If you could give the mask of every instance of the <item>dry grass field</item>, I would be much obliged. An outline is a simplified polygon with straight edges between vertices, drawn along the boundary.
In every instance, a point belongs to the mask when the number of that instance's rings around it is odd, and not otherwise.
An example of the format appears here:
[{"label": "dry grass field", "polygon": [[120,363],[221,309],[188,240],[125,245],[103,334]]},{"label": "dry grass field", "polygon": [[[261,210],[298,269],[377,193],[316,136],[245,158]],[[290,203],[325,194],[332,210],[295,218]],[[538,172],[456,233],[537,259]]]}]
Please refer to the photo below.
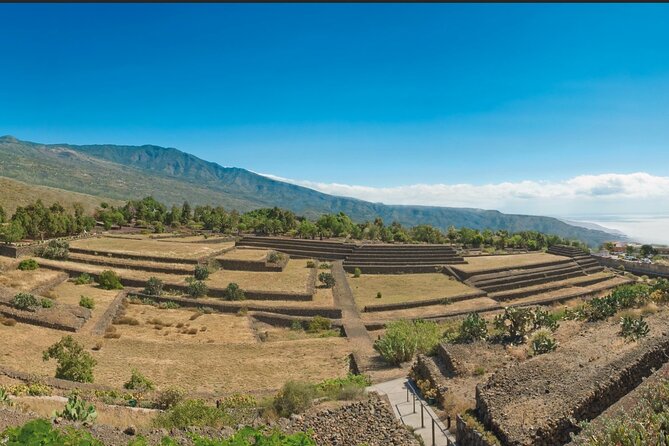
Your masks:
[{"label": "dry grass field", "polygon": [[306,267],[307,260],[300,260],[294,259],[290,261],[282,272],[262,272],[234,271],[220,270],[211,274],[207,282],[208,286],[218,288],[224,288],[231,282],[237,283],[242,289],[269,291],[305,292],[310,269]]},{"label": "dry grass field", "polygon": [[235,242],[206,244],[204,243],[190,243],[163,241],[144,239],[125,239],[117,237],[100,237],[73,241],[71,247],[123,254],[130,254],[161,257],[186,258],[192,259],[210,255],[220,252],[233,246]]},{"label": "dry grass field", "polygon": [[[175,385],[189,391],[227,393],[237,392],[272,393],[290,379],[314,381],[345,375],[348,369],[347,356],[351,352],[347,338],[320,338],[289,341],[263,342],[256,340],[246,317],[213,314],[203,315],[189,324],[191,328],[206,326],[207,331],[199,331],[194,335],[175,335],[176,326],[157,330],[142,320],[140,326],[116,326],[121,335],[120,339],[105,339],[80,333],[73,336],[91,352],[98,362],[94,370],[95,382],[120,388],[129,377],[132,368],[137,368],[154,381],[159,389]],[[0,325],[0,363],[12,369],[26,371],[43,376],[55,376],[55,361],[43,362],[41,352],[67,333],[19,323],[12,327]],[[153,312],[167,321],[185,319],[191,312],[184,310],[155,310],[148,306],[129,306],[130,310],[147,319],[154,317]],[[98,351],[93,351],[91,347],[100,342],[103,347]],[[166,336],[158,334],[168,330],[172,332]]]},{"label": "dry grass field", "polygon": [[467,264],[459,264],[454,266],[455,269],[470,273],[473,272],[480,272],[500,268],[522,267],[542,263],[563,260],[567,260],[567,257],[553,255],[547,253],[540,252],[536,253],[500,255],[466,257]]},{"label": "dry grass field", "polygon": [[263,249],[243,248],[235,248],[235,249],[226,253],[221,257],[225,259],[238,260],[265,261],[270,250]]},{"label": "dry grass field", "polygon": [[93,328],[100,318],[105,312],[110,304],[118,294],[120,290],[105,290],[100,288],[94,284],[76,285],[73,282],[67,281],[54,288],[46,294],[60,303],[78,306],[81,296],[85,296],[93,298],[95,305],[91,312],[91,317],[82,328],[82,333],[87,333]]},{"label": "dry grass field", "polygon": [[[373,305],[406,302],[444,298],[470,293],[478,291],[441,273],[428,273],[426,274],[414,274],[382,275],[363,274],[358,279],[350,275],[348,281],[355,298],[357,306],[361,308],[367,305]],[[382,294],[381,298],[376,298],[378,291]]]},{"label": "dry grass field", "polygon": [[457,313],[478,311],[484,308],[495,308],[502,309],[501,305],[493,299],[486,297],[481,297],[464,300],[446,305],[432,305],[408,309],[384,311],[380,312],[365,312],[360,315],[365,322],[374,321],[382,321],[404,319],[416,319],[434,317],[442,317]]},{"label": "dry grass field", "polygon": [[23,271],[16,269],[2,272],[0,276],[0,285],[10,287],[20,291],[30,291],[38,287],[48,284],[62,273],[55,271],[38,268],[37,270],[27,271]]},{"label": "dry grass field", "polygon": [[[138,427],[150,427],[158,411],[144,409],[119,406],[110,406],[97,402],[95,406],[98,415],[96,423],[117,427],[123,429],[131,425]],[[67,398],[61,397],[31,397],[26,396],[14,398],[13,401],[20,409],[33,412],[45,418],[50,418],[55,411],[61,411],[67,402]]]}]

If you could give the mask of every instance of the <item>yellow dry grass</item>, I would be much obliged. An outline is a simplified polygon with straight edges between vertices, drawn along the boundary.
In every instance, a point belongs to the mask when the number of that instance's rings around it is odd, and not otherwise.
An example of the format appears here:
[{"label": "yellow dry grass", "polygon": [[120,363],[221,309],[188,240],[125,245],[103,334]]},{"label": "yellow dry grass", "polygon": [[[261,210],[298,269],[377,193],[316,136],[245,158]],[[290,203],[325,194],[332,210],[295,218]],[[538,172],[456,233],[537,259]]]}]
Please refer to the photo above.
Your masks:
[{"label": "yellow dry grass", "polygon": [[[350,274],[348,281],[358,307],[362,308],[367,305],[373,305],[417,301],[451,297],[458,295],[478,292],[476,290],[441,273],[430,273],[424,274],[375,275],[365,274],[356,279]],[[376,298],[378,291],[382,294],[382,298]]]},{"label": "yellow dry grass", "polygon": [[[247,329],[234,329],[235,324],[244,324],[244,317],[239,317],[239,323],[229,319],[237,316],[203,315],[190,324],[206,325],[208,329],[195,335],[181,335],[175,341],[148,334],[145,328],[128,327],[116,326],[123,335],[118,339],[104,339],[80,333],[72,335],[87,348],[98,362],[94,370],[95,382],[120,388],[129,377],[132,368],[136,368],[154,381],[159,389],[176,385],[191,391],[224,393],[239,392],[273,392],[289,380],[319,381],[325,379],[345,375],[348,369],[347,359],[350,349],[347,338],[329,338],[271,342],[246,341],[250,335]],[[54,376],[56,364],[52,361],[43,362],[42,351],[68,333],[19,323],[13,327],[0,326],[0,363],[11,369],[28,371],[39,376]],[[100,351],[90,350],[98,341],[103,343]],[[207,336],[212,336],[213,342],[204,341]]]},{"label": "yellow dry grass", "polygon": [[95,305],[91,312],[91,316],[82,328],[82,333],[89,332],[95,325],[107,309],[110,303],[112,302],[119,292],[118,290],[105,290],[98,287],[94,284],[76,285],[72,282],[67,281],[52,289],[49,294],[56,299],[59,303],[78,306],[82,295],[93,298]]},{"label": "yellow dry grass", "polygon": [[38,268],[37,270],[28,271],[14,270],[5,271],[0,274],[0,285],[14,288],[19,291],[28,291],[46,284],[53,280],[62,273],[55,271]]},{"label": "yellow dry grass", "polygon": [[213,254],[224,250],[233,246],[234,242],[224,243],[214,243],[210,244],[200,243],[184,243],[143,239],[124,239],[116,237],[100,237],[73,241],[71,247],[110,252],[115,252],[121,254],[130,254],[160,257],[185,258],[197,258]]},{"label": "yellow dry grass", "polygon": [[428,317],[448,316],[449,313],[470,312],[493,307],[502,308],[499,304],[491,298],[485,297],[480,297],[461,301],[446,305],[433,305],[409,309],[385,311],[381,312],[365,312],[361,314],[364,321],[390,320],[405,319],[416,319]]},{"label": "yellow dry grass", "polygon": [[[124,429],[131,425],[138,427],[149,427],[158,412],[154,410],[136,409],[128,407],[114,406],[110,406],[96,402],[95,406],[98,416],[96,420],[98,424],[108,425]],[[12,399],[21,410],[33,412],[45,418],[50,418],[55,411],[61,411],[68,400],[63,397],[29,397],[25,396]]]},{"label": "yellow dry grass", "polygon": [[235,248],[235,249],[226,253],[222,256],[224,259],[239,260],[243,260],[264,261],[267,257],[269,250],[264,249],[242,248]]},{"label": "yellow dry grass", "polygon": [[237,283],[242,289],[257,290],[297,292],[305,292],[310,269],[306,267],[307,260],[294,259],[289,261],[283,272],[262,272],[234,271],[220,270],[212,274],[207,282],[210,287],[224,288],[230,283]]},{"label": "yellow dry grass", "polygon": [[540,252],[538,253],[517,254],[505,255],[483,256],[476,256],[466,257],[467,264],[459,264],[454,266],[455,269],[467,272],[477,272],[500,268],[507,268],[520,267],[547,262],[563,260],[568,260],[566,257]]}]

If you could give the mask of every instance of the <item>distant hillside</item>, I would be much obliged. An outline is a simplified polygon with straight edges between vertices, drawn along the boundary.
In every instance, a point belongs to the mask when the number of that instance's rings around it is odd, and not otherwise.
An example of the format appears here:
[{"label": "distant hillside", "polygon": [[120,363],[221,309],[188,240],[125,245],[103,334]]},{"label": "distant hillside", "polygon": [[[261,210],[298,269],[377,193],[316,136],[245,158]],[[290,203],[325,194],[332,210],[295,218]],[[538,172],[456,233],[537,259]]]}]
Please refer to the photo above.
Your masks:
[{"label": "distant hillside", "polygon": [[87,213],[92,213],[99,206],[102,201],[106,201],[110,204],[117,205],[124,203],[120,200],[107,199],[90,195],[43,186],[32,185],[8,178],[0,177],[0,205],[9,214],[13,214],[17,206],[25,206],[33,202],[39,198],[47,207],[52,204],[58,202],[71,212],[75,203],[80,203]]},{"label": "distant hillside", "polygon": [[582,240],[594,246],[612,238],[606,232],[577,227],[549,217],[503,214],[497,211],[462,208],[387,205],[343,197],[332,196],[306,188],[270,179],[241,168],[226,168],[175,149],[148,145],[142,146],[43,144],[22,141],[7,136],[0,139],[0,175],[26,182],[123,200],[151,195],[163,202],[179,204],[186,200],[193,204],[210,204],[243,211],[264,207],[282,207],[313,218],[323,213],[343,211],[359,222],[380,217],[387,222],[397,221],[406,225],[429,224],[445,229],[450,225],[480,229],[505,229],[511,231],[534,230]]}]

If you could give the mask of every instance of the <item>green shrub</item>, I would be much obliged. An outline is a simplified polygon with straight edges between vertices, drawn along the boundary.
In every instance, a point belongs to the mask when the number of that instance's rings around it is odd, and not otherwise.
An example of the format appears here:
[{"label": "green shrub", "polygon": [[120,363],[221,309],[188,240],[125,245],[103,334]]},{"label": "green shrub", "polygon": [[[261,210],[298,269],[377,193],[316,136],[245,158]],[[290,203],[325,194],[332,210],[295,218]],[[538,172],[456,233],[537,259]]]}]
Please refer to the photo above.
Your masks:
[{"label": "green shrub", "polygon": [[458,341],[463,342],[471,342],[481,340],[486,340],[488,333],[486,320],[477,313],[470,313],[463,321],[459,328]]},{"label": "green shrub", "polygon": [[194,272],[194,276],[196,280],[200,280],[202,281],[207,280],[210,274],[209,268],[205,265],[197,265],[195,268]]},{"label": "green shrub", "polygon": [[43,360],[56,359],[57,363],[56,373],[55,377],[78,382],[93,382],[93,368],[97,362],[81,345],[76,342],[73,337],[69,335],[63,337],[59,342],[52,345],[43,352]]},{"label": "green shrub", "polygon": [[522,308],[512,307],[504,309],[504,313],[496,316],[493,322],[495,328],[500,331],[512,342],[521,343],[525,341],[529,333],[535,329],[535,316],[532,310],[528,308]]},{"label": "green shrub", "polygon": [[327,318],[317,315],[308,322],[307,331],[312,333],[326,330],[330,330],[332,327],[331,320]]},{"label": "green shrub", "polygon": [[231,301],[239,301],[245,299],[245,295],[244,291],[240,288],[238,284],[234,283],[229,283],[226,288],[224,294],[224,299]]},{"label": "green shrub", "polygon": [[154,383],[136,369],[132,369],[131,374],[130,380],[124,383],[123,387],[128,390],[132,390],[141,395],[147,392],[155,389]]},{"label": "green shrub", "polygon": [[647,323],[641,315],[637,318],[629,316],[623,316],[620,323],[621,327],[620,335],[624,337],[627,340],[631,341],[635,341],[643,337],[647,336],[650,331],[650,329]]},{"label": "green shrub", "polygon": [[92,310],[95,306],[95,302],[93,298],[87,296],[81,295],[83,296],[80,296],[79,306]]},{"label": "green shrub", "polygon": [[533,335],[530,341],[530,345],[531,353],[534,356],[547,353],[554,351],[557,347],[557,343],[551,334],[550,330],[540,330]]},{"label": "green shrub", "polygon": [[345,378],[337,378],[325,380],[316,385],[316,389],[319,394],[333,400],[347,400],[354,399],[363,394],[365,388],[371,385],[371,379],[365,375],[357,375],[349,373]]},{"label": "green shrub", "polygon": [[335,285],[335,281],[334,277],[331,273],[325,272],[321,272],[318,276],[318,280],[322,283],[325,288],[331,288]]},{"label": "green shrub", "polygon": [[165,410],[169,409],[173,407],[182,402],[185,396],[185,391],[179,388],[171,387],[158,393],[155,403],[158,409]]},{"label": "green shrub", "polygon": [[152,296],[161,296],[163,292],[163,287],[164,285],[162,280],[156,277],[152,276],[147,281],[143,293]]},{"label": "green shrub", "polygon": [[69,243],[64,240],[52,240],[48,242],[47,246],[40,249],[37,252],[39,256],[44,258],[56,260],[66,260],[69,256]]},{"label": "green shrub", "polygon": [[98,278],[98,282],[101,288],[108,290],[123,289],[120,279],[119,275],[115,272],[111,270],[106,270],[101,272]]},{"label": "green shrub", "polygon": [[301,413],[308,409],[313,403],[316,393],[314,386],[310,384],[296,381],[290,381],[286,383],[275,397],[273,402],[273,406],[277,413],[283,417],[287,417],[293,414]]},{"label": "green shrub", "polygon": [[17,309],[29,311],[33,311],[41,305],[40,301],[33,295],[29,293],[17,293],[11,301],[11,305]]},{"label": "green shrub", "polygon": [[46,309],[51,308],[54,306],[54,301],[51,299],[46,298],[42,298],[40,301],[40,305],[41,307]]},{"label": "green shrub", "polygon": [[439,326],[435,322],[421,320],[413,321],[400,320],[389,323],[385,334],[374,343],[374,347],[385,360],[391,364],[398,365],[404,362],[411,360],[415,354],[419,353],[424,354],[431,354],[440,340]]},{"label": "green shrub", "polygon": [[361,269],[357,267],[354,269],[353,276],[355,278],[359,278],[361,275]]},{"label": "green shrub", "polygon": [[309,268],[316,268],[316,262],[315,262],[312,260],[308,260],[306,264],[306,267]]},{"label": "green shrub", "polygon": [[207,405],[204,401],[195,399],[182,401],[175,404],[168,410],[160,414],[155,418],[154,423],[156,427],[168,429],[181,429],[196,426],[200,427],[205,426],[217,428],[230,424],[230,418],[222,411],[212,406]]},{"label": "green shrub", "polygon": [[2,387],[0,387],[0,406],[4,405],[9,406],[13,405],[11,399],[10,401],[9,395],[6,389]]},{"label": "green shrub", "polygon": [[302,322],[298,320],[293,320],[295,321],[292,321],[290,328],[293,331],[302,331],[304,328]]},{"label": "green shrub", "polygon": [[175,302],[171,301],[166,301],[168,302],[161,302],[158,306],[159,309],[177,309],[181,307],[181,305]]},{"label": "green shrub", "polygon": [[328,263],[320,263],[319,265],[319,269],[324,269],[322,270],[331,269],[332,267],[332,265]]},{"label": "green shrub", "polygon": [[284,260],[285,257],[283,253],[280,253],[276,251],[270,251],[267,256],[267,262],[270,263],[277,264]]},{"label": "green shrub", "polygon": [[202,280],[198,280],[194,277],[190,277],[186,278],[187,285],[186,292],[190,297],[195,298],[204,297],[207,293],[208,289],[206,285]]},{"label": "green shrub", "polygon": [[382,298],[382,294],[379,290],[379,293],[378,291],[375,297],[378,299],[381,299]]},{"label": "green shrub", "polygon": [[18,427],[11,427],[0,434],[0,443],[7,446],[104,446],[102,442],[94,438],[86,431],[69,427],[65,429],[61,429],[53,426],[50,421],[43,419],[34,419]]},{"label": "green shrub", "polygon": [[57,411],[55,415],[69,421],[74,421],[86,423],[93,423],[97,417],[97,412],[95,408],[92,404],[87,404],[82,398],[77,395],[73,395],[69,397],[64,409],[60,412]]},{"label": "green shrub", "polygon": [[31,258],[30,259],[26,259],[21,261],[18,265],[18,269],[23,271],[30,270],[35,270],[39,268],[39,265],[37,261]]},{"label": "green shrub", "polygon": [[75,285],[83,285],[93,283],[93,278],[87,273],[81,273],[74,281]]}]

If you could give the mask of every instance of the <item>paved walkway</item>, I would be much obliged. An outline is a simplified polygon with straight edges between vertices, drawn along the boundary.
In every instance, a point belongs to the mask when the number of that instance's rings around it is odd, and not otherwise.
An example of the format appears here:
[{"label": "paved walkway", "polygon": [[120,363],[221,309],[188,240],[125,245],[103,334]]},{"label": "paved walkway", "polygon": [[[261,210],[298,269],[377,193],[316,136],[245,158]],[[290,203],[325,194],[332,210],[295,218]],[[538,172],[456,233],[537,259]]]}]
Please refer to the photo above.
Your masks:
[{"label": "paved walkway", "polygon": [[353,349],[357,361],[362,362],[357,365],[362,371],[367,370],[373,367],[373,363],[372,358],[377,356],[373,348],[373,342],[362,320],[351,290],[341,261],[332,262],[332,273],[335,280],[335,286],[333,290],[334,301],[336,306],[342,310],[342,323],[347,336],[353,345]]},{"label": "paved walkway", "polygon": [[[400,378],[370,386],[367,390],[376,392],[383,395],[387,395],[393,408],[394,415],[404,424],[414,428],[414,432],[420,435],[423,439],[425,446],[444,446],[455,445],[455,437],[446,431],[446,427],[438,418],[432,409],[428,406],[426,402],[418,397],[414,400],[413,393],[409,391],[407,399],[407,378]],[[421,403],[423,407],[423,422],[421,422]],[[434,441],[433,438],[433,419],[435,420],[434,433]]]}]

